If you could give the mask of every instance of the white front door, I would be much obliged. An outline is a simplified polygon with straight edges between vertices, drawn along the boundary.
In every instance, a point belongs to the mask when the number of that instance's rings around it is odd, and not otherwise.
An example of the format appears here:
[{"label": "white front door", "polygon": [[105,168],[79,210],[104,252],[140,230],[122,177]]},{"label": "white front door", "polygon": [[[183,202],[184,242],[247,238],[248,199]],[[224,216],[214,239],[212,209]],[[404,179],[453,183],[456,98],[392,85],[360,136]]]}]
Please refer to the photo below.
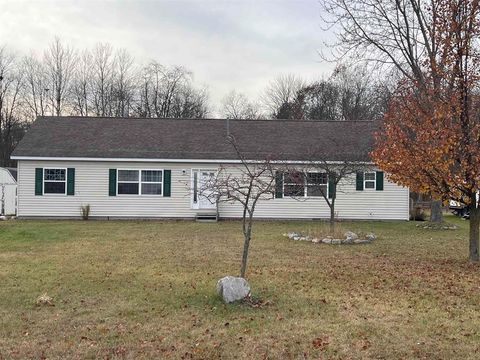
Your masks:
[{"label": "white front door", "polygon": [[193,190],[192,193],[192,207],[196,209],[216,209],[216,204],[213,198],[210,197],[211,192],[204,190],[204,185],[213,178],[216,174],[216,170],[193,170],[192,173]]}]

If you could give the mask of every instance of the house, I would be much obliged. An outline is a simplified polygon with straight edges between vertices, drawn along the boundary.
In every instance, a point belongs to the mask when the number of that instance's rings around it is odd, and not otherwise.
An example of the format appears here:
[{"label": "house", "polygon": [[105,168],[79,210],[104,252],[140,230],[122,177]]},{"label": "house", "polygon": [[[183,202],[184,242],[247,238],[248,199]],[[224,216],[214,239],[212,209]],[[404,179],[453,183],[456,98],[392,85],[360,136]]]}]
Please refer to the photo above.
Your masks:
[{"label": "house", "polygon": [[[274,155],[290,163],[302,162],[312,149],[329,148],[332,155],[331,161],[339,161],[341,157],[352,156],[361,161],[369,162],[368,154],[373,144],[374,123],[365,121],[351,122],[265,120],[184,119],[108,118],[78,117],[40,117],[33,124],[11,157],[18,162],[18,216],[22,218],[46,217],[51,218],[80,218],[80,206],[91,205],[90,217],[97,218],[173,218],[193,219],[199,214],[212,212],[217,206],[199,196],[198,190],[204,181],[215,173],[220,165],[232,167],[241,162],[231,144],[226,141],[228,134],[233,134],[245,158],[252,160]],[[336,210],[340,219],[409,220],[409,190],[390,182],[379,169],[360,175],[355,181],[344,185],[336,200]],[[329,217],[329,209],[322,197],[308,195],[306,190],[302,202],[287,195],[259,203],[255,214],[257,218],[274,219],[316,219]],[[217,208],[220,218],[241,218],[240,204],[220,203]],[[283,183],[281,188],[287,190],[288,184]],[[352,149],[351,153],[345,152],[345,148]]]},{"label": "house", "polygon": [[0,215],[5,216],[5,215],[10,216],[16,214],[17,188],[17,173],[16,169],[10,168],[0,168]]}]

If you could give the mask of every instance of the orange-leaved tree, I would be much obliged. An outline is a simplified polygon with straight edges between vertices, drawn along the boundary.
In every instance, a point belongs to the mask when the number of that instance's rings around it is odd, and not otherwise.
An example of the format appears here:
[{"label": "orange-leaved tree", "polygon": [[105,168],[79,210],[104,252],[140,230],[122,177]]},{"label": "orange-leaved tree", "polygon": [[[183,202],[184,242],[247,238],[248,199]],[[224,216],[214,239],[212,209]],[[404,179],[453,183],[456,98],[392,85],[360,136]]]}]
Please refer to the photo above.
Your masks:
[{"label": "orange-leaved tree", "polygon": [[432,30],[438,47],[438,57],[425,59],[425,67],[435,70],[428,73],[428,81],[421,83],[406,79],[400,82],[391,102],[382,127],[376,135],[376,146],[371,155],[374,161],[389,174],[390,179],[419,192],[430,193],[446,201],[450,199],[460,201],[470,207],[470,242],[469,251],[470,261],[479,262],[479,235],[480,213],[478,194],[480,186],[480,63],[478,44],[480,37],[480,6],[478,0],[437,0],[429,12],[433,22]]}]

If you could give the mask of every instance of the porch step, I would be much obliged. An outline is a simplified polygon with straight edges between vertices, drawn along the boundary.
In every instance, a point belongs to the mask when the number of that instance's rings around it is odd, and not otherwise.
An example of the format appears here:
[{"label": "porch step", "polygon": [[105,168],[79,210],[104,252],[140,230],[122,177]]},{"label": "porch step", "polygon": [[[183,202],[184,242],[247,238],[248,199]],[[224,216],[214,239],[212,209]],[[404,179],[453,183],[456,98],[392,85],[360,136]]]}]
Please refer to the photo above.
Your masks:
[{"label": "porch step", "polygon": [[218,220],[218,215],[215,211],[215,213],[211,212],[213,213],[200,213],[196,214],[195,219],[198,222],[217,222]]}]

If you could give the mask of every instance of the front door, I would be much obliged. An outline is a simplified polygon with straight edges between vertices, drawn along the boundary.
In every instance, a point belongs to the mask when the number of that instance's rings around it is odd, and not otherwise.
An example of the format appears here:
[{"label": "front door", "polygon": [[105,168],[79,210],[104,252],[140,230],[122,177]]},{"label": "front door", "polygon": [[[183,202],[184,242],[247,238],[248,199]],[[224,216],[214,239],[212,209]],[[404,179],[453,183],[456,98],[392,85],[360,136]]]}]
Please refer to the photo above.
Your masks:
[{"label": "front door", "polygon": [[193,170],[192,173],[193,179],[192,177],[193,186],[192,197],[193,195],[192,203],[192,207],[196,209],[216,209],[216,204],[213,198],[209,196],[211,192],[204,189],[205,185],[216,175],[216,170]]}]

